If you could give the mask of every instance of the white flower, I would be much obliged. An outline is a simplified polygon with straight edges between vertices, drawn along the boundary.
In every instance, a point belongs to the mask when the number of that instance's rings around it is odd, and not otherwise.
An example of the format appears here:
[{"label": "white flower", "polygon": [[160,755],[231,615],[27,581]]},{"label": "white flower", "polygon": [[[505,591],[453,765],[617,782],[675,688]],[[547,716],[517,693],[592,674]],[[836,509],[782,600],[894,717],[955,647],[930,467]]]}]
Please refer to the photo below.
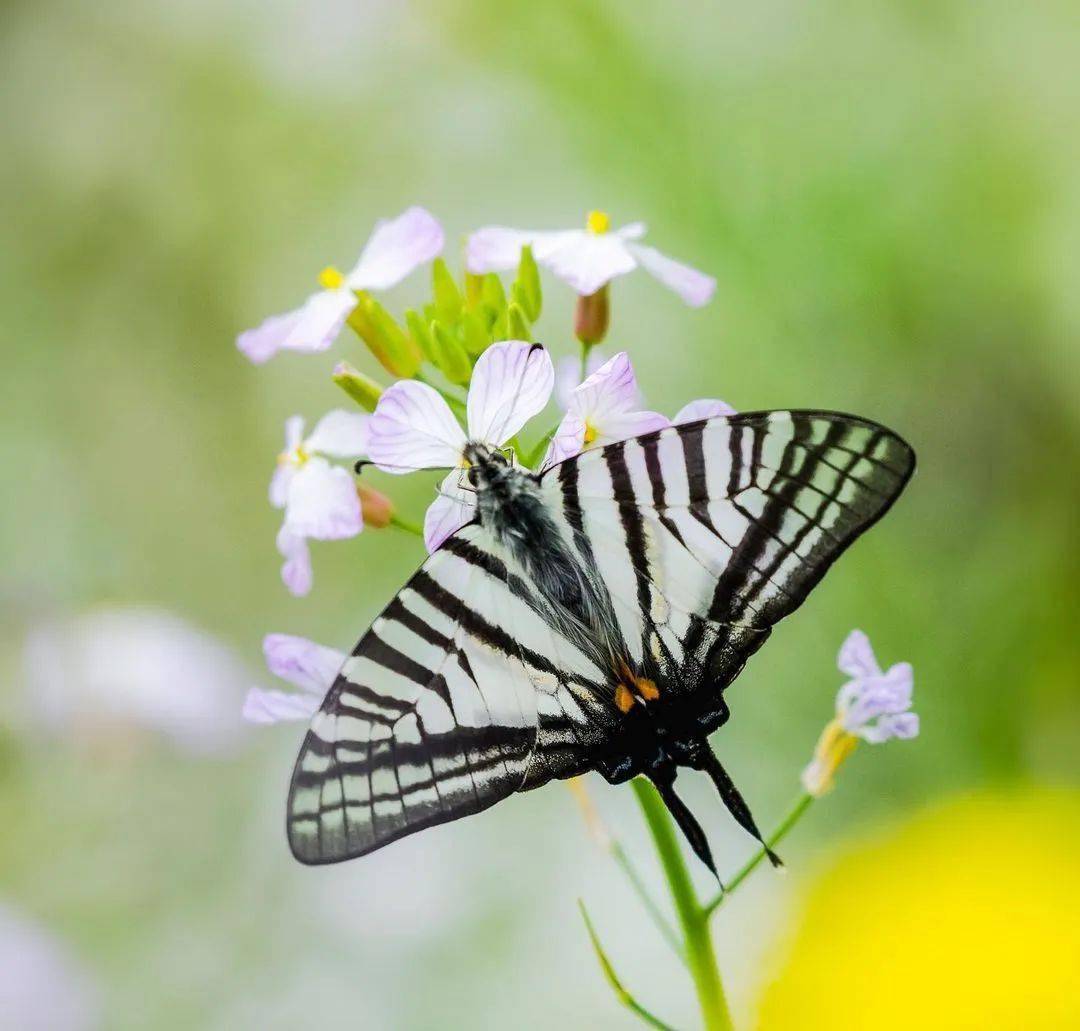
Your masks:
[{"label": "white flower", "polygon": [[814,757],[802,773],[802,783],[808,793],[816,797],[831,789],[836,771],[861,739],[871,744],[879,744],[893,738],[912,739],[919,733],[919,717],[910,710],[913,692],[913,670],[909,663],[896,663],[885,672],[880,669],[866,634],[859,630],[852,630],[840,648],[837,667],[850,678],[839,690],[836,700],[836,716],[825,728],[816,747]]},{"label": "white flower", "polygon": [[519,341],[505,341],[491,345],[477,360],[466,403],[468,434],[460,426],[443,397],[429,385],[410,380],[399,381],[383,393],[369,423],[368,457],[380,468],[392,473],[405,473],[427,468],[452,468],[425,517],[425,543],[432,552],[451,534],[471,520],[475,509],[475,494],[459,487],[460,469],[465,466],[464,447],[470,441],[500,448],[546,405],[554,384],[554,371],[550,357],[540,345]]},{"label": "white flower", "polygon": [[307,539],[334,540],[356,536],[363,528],[361,505],[352,473],[340,466],[332,465],[325,457],[354,458],[365,453],[370,416],[335,409],[322,418],[308,437],[304,438],[304,420],[299,416],[290,417],[285,424],[285,448],[279,456],[269,489],[270,504],[286,512],[277,540],[278,550],[286,559],[281,576],[291,592],[298,595],[306,594],[311,588],[311,570]]},{"label": "white flower", "polygon": [[23,655],[28,715],[34,724],[48,733],[109,744],[144,731],[164,738],[176,750],[193,756],[234,754],[245,729],[238,715],[239,702],[250,679],[250,671],[231,646],[170,612],[155,608],[108,608],[36,626],[27,639]]},{"label": "white flower", "polygon": [[737,414],[736,410],[724,401],[716,399],[699,399],[688,403],[673,417],[672,423],[676,425],[723,416],[729,416]]},{"label": "white flower", "polygon": [[272,674],[299,688],[299,692],[286,692],[255,687],[250,689],[244,702],[243,717],[250,722],[264,724],[290,720],[309,720],[318,709],[347,657],[343,653],[296,636],[271,633],[264,638],[263,647],[267,666]]},{"label": "white flower", "polygon": [[330,347],[357,302],[355,290],[385,290],[397,284],[419,265],[435,257],[442,249],[444,238],[440,224],[428,211],[419,207],[411,207],[395,219],[379,221],[353,269],[347,275],[328,267],[319,276],[323,290],[311,295],[301,307],[285,314],[272,316],[256,328],[240,334],[236,345],[253,363],[261,364],[283,349],[317,353]]},{"label": "white flower", "polygon": [[549,269],[582,296],[592,295],[613,279],[640,266],[694,307],[708,303],[717,284],[714,278],[664,255],[655,249],[638,242],[647,229],[638,221],[611,232],[609,216],[602,212],[589,212],[585,228],[551,232],[518,230],[499,226],[483,227],[469,236],[466,248],[466,264],[469,271],[478,274],[516,268],[522,246],[531,245],[536,261]]},{"label": "white flower", "polygon": [[657,412],[634,410],[639,401],[639,393],[633,369],[626,352],[619,352],[603,364],[571,393],[567,410],[554,435],[543,464],[547,467],[578,454],[585,448],[620,441],[669,426],[669,420]]}]

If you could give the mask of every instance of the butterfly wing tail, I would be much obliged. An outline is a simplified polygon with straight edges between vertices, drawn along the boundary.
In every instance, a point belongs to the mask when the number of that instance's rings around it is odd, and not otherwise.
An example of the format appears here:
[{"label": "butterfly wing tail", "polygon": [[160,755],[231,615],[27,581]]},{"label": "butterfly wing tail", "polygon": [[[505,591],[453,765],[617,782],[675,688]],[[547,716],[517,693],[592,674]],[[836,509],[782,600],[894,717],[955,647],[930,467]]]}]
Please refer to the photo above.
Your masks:
[{"label": "butterfly wing tail", "polygon": [[745,800],[707,742],[704,742],[704,746],[699,753],[700,757],[696,767],[707,773],[717,788],[723,802],[737,822],[760,843],[771,863],[775,867],[783,867],[782,862],[763,837]]},{"label": "butterfly wing tail", "polygon": [[708,842],[703,830],[697,820],[683,801],[679,798],[674,789],[675,771],[674,767],[666,767],[649,774],[650,778],[665,805],[697,857],[703,862],[722,886]]}]

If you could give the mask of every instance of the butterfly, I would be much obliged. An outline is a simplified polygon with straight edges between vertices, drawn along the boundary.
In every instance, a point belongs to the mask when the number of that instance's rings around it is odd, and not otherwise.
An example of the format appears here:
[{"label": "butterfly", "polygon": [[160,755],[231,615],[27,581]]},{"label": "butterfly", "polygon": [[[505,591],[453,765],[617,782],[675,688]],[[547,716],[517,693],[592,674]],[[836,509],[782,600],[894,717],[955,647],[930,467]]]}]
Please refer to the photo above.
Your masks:
[{"label": "butterfly", "polygon": [[782,410],[743,413],[676,425],[581,453],[537,474],[518,466],[508,452],[477,442],[465,445],[464,485],[476,493],[476,516],[429,557],[360,639],[315,715],[295,763],[286,811],[291,852],[304,864],[324,864],[361,856],[411,833],[482,811],[514,793],[595,770],[614,785],[639,775],[651,779],[698,858],[716,874],[706,835],[673,786],[682,766],[707,774],[736,821],[760,842],[756,820],[707,740],[730,716],[724,693],[779,620],[795,610],[842,552],[890,508],[914,472],[914,452],[897,434],[868,420],[835,412]]}]

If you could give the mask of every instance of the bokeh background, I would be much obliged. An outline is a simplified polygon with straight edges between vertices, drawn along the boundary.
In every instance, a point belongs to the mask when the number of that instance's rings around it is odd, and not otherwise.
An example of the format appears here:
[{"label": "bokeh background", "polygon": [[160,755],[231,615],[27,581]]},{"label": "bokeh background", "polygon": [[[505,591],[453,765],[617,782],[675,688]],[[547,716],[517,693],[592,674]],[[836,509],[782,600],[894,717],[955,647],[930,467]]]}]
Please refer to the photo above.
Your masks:
[{"label": "bokeh background", "polygon": [[[740,408],[814,406],[862,412],[901,430],[919,451],[920,470],[901,503],[774,636],[729,694],[735,717],[716,743],[763,825],[782,814],[839,686],[834,652],[852,625],[868,631],[883,662],[913,661],[922,737],[859,753],[784,848],[790,876],[756,875],[716,920],[717,946],[741,1026],[825,1028],[840,1008],[851,1027],[884,1027],[907,1004],[906,1027],[1019,1027],[980,985],[1010,983],[1027,1027],[1076,1027],[1065,981],[1079,959],[1075,784],[1080,750],[1077,643],[1077,474],[1080,455],[1080,84],[1075,3],[891,1],[738,4],[498,3],[8,2],[0,13],[2,68],[0,461],[7,477],[0,513],[0,1012],[12,1028],[618,1028],[632,1025],[598,974],[575,904],[583,896],[622,976],[645,1003],[679,1028],[696,1020],[690,985],[557,785],[339,868],[308,870],[291,861],[282,832],[283,799],[301,728],[245,728],[237,716],[245,687],[262,682],[261,635],[277,629],[348,648],[422,554],[418,542],[394,532],[316,548],[316,590],[300,602],[281,587],[266,483],[287,414],[314,416],[345,401],[327,377],[336,357],[376,370],[348,333],[329,356],[284,355],[256,370],[234,348],[235,333],[302,298],[325,263],[349,264],[376,219],[421,202],[444,220],[453,264],[464,232],[491,221],[546,229],[577,225],[590,207],[650,223],[650,242],[718,276],[713,304],[692,312],[644,275],[616,283],[611,346],[630,349],[651,406],[671,412],[693,396],[719,395]],[[592,785],[601,813],[661,890],[629,791]],[[751,852],[709,789],[687,785],[727,870]],[[555,353],[571,353],[570,296],[548,278],[543,338]],[[1011,932],[1019,962],[988,967],[979,951]],[[420,512],[427,488],[399,485],[402,506]],[[412,302],[426,286],[415,276],[394,297]]]}]

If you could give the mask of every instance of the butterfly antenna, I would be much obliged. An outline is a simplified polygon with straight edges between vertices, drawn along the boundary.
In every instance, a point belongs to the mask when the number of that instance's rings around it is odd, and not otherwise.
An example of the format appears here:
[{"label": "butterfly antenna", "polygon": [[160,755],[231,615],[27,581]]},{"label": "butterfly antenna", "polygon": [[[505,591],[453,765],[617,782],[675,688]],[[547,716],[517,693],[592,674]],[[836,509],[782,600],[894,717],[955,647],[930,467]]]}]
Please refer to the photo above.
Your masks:
[{"label": "butterfly antenna", "polygon": [[722,799],[729,811],[739,824],[761,844],[772,865],[778,868],[783,866],[782,861],[764,840],[757,826],[749,807],[716,756],[706,742],[702,752],[699,768],[708,774],[716,786]]},{"label": "butterfly antenna", "polygon": [[697,857],[706,865],[723,889],[709,845],[701,826],[682,800],[674,792],[674,770],[663,770],[650,776],[660,796]]}]

